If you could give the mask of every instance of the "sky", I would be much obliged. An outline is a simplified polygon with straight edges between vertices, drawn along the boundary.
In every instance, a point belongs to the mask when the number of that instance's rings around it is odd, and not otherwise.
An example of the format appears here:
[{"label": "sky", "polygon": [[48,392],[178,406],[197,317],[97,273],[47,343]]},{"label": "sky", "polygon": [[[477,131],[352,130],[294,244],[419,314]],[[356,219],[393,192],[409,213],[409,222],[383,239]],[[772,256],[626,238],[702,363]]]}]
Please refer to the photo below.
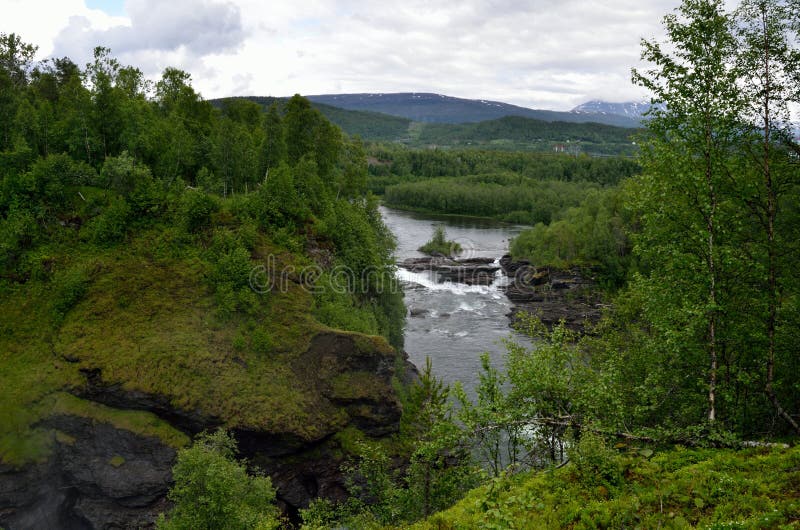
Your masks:
[{"label": "sky", "polygon": [[191,73],[193,86],[206,98],[252,95],[273,96],[375,92],[432,92],[464,98],[495,100],[539,109],[566,110],[593,99],[617,102],[648,99],[646,92],[630,83],[630,69],[639,64],[641,38],[663,40],[662,17],[678,6],[678,0],[433,0],[373,1],[325,0],[0,0],[0,33],[17,33],[25,41],[38,46],[38,59],[67,56],[81,66],[90,59],[94,46],[105,45],[122,64],[139,67],[149,78],[157,80],[165,67],[173,66]]}]

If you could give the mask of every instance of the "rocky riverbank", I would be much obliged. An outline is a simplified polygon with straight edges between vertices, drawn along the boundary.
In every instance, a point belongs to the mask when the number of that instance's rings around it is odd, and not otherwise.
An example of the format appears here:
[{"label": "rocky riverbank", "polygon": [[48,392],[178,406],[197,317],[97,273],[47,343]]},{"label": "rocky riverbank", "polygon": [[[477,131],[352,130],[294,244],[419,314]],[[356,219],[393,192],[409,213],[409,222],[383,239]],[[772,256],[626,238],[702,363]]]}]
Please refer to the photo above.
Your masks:
[{"label": "rocky riverbank", "polygon": [[532,314],[538,317],[546,326],[551,327],[563,320],[568,328],[582,333],[599,321],[602,313],[603,305],[597,294],[597,286],[590,269],[573,268],[561,270],[549,267],[537,267],[526,260],[514,261],[510,255],[505,255],[499,261],[499,265],[508,278],[508,284],[505,288],[506,295],[515,306],[510,315],[512,325],[519,321],[522,315]]},{"label": "rocky riverbank", "polygon": [[[498,280],[505,280],[497,287],[503,291],[514,306],[509,316],[512,325],[519,321],[522,315],[535,314],[546,326],[551,327],[563,320],[568,328],[582,333],[599,321],[603,307],[591,269],[576,268],[562,269],[547,267],[538,267],[526,260],[514,261],[510,255],[505,255],[498,260],[493,258],[476,258],[460,260],[439,255],[428,257],[405,259],[397,265],[412,272],[431,272],[436,282],[450,282],[468,285],[496,285]],[[411,307],[410,317],[426,317],[427,311]],[[497,276],[501,269],[504,275]]]}]

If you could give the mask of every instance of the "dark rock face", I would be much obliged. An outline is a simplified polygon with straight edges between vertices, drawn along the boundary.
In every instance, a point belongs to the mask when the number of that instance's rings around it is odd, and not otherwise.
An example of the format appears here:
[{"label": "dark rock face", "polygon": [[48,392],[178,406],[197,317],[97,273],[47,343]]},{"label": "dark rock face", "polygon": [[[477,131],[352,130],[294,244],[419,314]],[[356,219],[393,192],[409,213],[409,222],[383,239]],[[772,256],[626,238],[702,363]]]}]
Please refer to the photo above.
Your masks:
[{"label": "dark rock face", "polygon": [[[46,529],[128,529],[153,528],[159,513],[168,512],[169,506],[166,496],[172,480],[171,470],[178,451],[156,438],[142,436],[112,425],[76,416],[56,415],[38,426],[52,431],[54,449],[46,462],[28,465],[20,469],[0,465],[0,527],[9,530]],[[306,375],[309,384],[318,391],[326,407],[344,419],[313,440],[292,432],[271,432],[245,427],[231,429],[238,441],[241,456],[271,476],[278,493],[278,501],[290,518],[318,495],[341,501],[347,494],[341,470],[342,451],[334,436],[338,430],[348,426],[356,427],[368,436],[379,437],[398,431],[401,407],[391,383],[395,376],[404,381],[412,381],[416,375],[412,365],[400,363],[402,355],[365,337],[353,334],[329,332],[314,336],[307,351],[299,356],[292,369]],[[172,405],[166,397],[127,390],[120,385],[106,385],[99,370],[84,371],[86,383],[77,394],[82,398],[120,409],[151,411],[188,435],[220,426],[223,421],[198,410],[183,410]]]},{"label": "dark rock face", "polygon": [[152,528],[158,514],[168,508],[165,498],[171,479],[171,469],[177,452],[154,438],[140,436],[110,425],[72,416],[58,416],[48,420],[48,427],[58,430],[62,435],[55,443],[55,449],[47,463],[28,466],[20,470],[0,469],[0,525],[9,529],[36,529],[40,528],[78,530],[100,528]]},{"label": "dark rock face", "polygon": [[434,271],[438,281],[443,282],[447,281],[461,283],[469,285],[489,285],[493,283],[496,273],[501,267],[494,264],[494,258],[475,258],[460,260],[452,259],[439,255],[422,258],[409,258],[398,264],[402,267],[413,272]]},{"label": "dark rock face", "polygon": [[590,275],[591,271],[578,269],[560,270],[547,267],[537,268],[527,260],[513,261],[510,255],[505,255],[500,260],[500,265],[509,277],[509,284],[504,291],[515,307],[510,315],[512,327],[524,314],[532,314],[538,317],[546,326],[551,327],[563,320],[568,328],[583,333],[600,319],[603,305],[596,299],[596,284]]}]

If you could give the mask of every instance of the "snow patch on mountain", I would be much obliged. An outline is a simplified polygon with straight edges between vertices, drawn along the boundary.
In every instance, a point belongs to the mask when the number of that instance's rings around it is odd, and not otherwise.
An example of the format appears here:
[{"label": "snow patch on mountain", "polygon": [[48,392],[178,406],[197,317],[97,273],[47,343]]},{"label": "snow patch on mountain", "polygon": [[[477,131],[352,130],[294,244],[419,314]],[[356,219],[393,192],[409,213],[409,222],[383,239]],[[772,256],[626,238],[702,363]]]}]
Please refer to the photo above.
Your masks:
[{"label": "snow patch on mountain", "polygon": [[623,116],[634,119],[640,119],[644,117],[645,113],[651,109],[652,105],[648,102],[609,102],[598,100],[593,100],[574,107],[570,112],[576,114],[593,114],[614,115]]}]

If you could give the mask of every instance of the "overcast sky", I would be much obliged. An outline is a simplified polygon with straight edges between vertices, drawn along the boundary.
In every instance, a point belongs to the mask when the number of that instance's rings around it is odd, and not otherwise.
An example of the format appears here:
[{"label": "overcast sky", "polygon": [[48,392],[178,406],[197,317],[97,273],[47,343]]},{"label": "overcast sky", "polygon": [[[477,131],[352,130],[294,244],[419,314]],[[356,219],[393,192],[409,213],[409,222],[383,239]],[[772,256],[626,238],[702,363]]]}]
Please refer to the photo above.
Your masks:
[{"label": "overcast sky", "polygon": [[641,38],[661,38],[661,17],[675,8],[679,0],[485,0],[386,0],[382,1],[300,0],[0,0],[0,32],[20,34],[24,41],[39,45],[39,57],[68,56],[83,66],[95,45],[107,46],[122,63],[138,67],[155,80],[167,65],[191,72],[194,86],[207,98],[239,95],[284,96],[296,93],[309,94],[371,92],[434,92],[458,97],[498,100],[534,108],[565,110],[591,99],[622,101],[644,99],[647,95],[630,83],[630,68],[638,64]]}]

